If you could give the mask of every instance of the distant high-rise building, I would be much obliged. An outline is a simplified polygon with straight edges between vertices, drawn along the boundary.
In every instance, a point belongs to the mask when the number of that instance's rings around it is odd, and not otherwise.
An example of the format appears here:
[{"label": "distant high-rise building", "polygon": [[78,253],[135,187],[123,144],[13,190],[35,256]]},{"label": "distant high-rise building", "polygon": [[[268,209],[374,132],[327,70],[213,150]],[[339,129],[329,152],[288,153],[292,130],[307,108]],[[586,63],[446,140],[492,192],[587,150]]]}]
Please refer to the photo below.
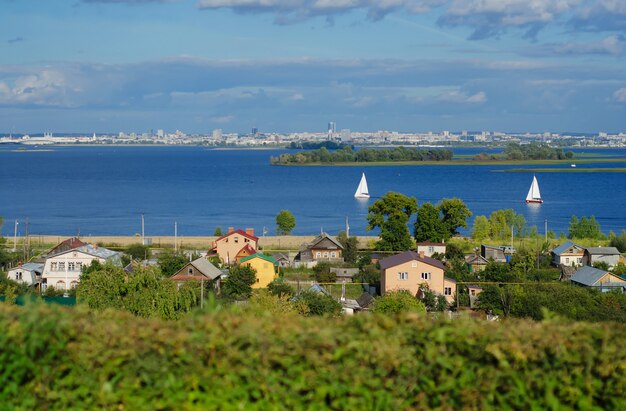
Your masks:
[{"label": "distant high-rise building", "polygon": [[331,122],[328,123],[328,132],[329,134],[333,134],[336,133],[336,123],[331,121]]},{"label": "distant high-rise building", "polygon": [[342,129],[341,132],[341,142],[347,142],[351,141],[351,130],[349,129]]},{"label": "distant high-rise building", "polygon": [[157,136],[158,138],[162,138],[166,135],[165,134],[163,129],[158,129],[157,132]]},{"label": "distant high-rise building", "polygon": [[251,130],[251,134],[254,135],[258,134],[258,129],[257,127],[253,127]]},{"label": "distant high-rise building", "polygon": [[214,129],[212,133],[213,139],[218,140],[220,140],[222,137],[222,129]]}]

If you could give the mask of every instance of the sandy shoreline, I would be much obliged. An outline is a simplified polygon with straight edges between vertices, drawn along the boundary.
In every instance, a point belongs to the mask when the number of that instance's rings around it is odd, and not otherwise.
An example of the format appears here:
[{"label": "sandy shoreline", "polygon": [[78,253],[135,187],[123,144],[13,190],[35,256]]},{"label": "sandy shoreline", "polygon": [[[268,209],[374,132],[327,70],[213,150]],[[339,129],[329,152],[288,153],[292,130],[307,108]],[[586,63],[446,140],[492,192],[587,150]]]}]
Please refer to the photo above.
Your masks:
[{"label": "sandy shoreline", "polygon": [[[271,236],[259,237],[259,246],[263,248],[285,250],[298,250],[302,244],[312,240],[317,236]],[[140,244],[142,239],[138,236],[81,236],[80,239],[84,242],[114,247],[126,247],[133,244]],[[208,249],[217,237],[213,236],[177,236],[178,247],[185,248],[204,249]],[[51,246],[60,243],[71,236],[49,235],[45,235],[33,234],[28,237],[32,246]],[[156,248],[174,248],[175,236],[146,236],[146,241],[151,242],[151,245]],[[367,247],[372,241],[376,241],[379,238],[375,236],[357,236],[359,243],[359,247],[363,248]],[[6,236],[7,246],[13,245],[13,237]],[[24,236],[18,239],[18,246],[24,242]]]}]

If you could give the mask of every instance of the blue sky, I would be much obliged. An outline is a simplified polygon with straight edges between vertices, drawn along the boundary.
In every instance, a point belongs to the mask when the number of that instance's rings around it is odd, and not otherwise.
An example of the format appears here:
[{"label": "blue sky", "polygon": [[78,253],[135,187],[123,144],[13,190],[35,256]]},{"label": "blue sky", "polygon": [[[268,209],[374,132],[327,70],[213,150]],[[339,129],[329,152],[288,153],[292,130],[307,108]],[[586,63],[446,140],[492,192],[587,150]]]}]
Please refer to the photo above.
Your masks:
[{"label": "blue sky", "polygon": [[453,130],[626,132],[626,1],[614,0],[57,0],[0,0],[0,132],[143,132],[151,129],[180,130],[191,133],[208,133],[214,128],[243,133],[255,127],[262,131],[325,131],[328,120],[355,131],[395,130],[404,132]]}]

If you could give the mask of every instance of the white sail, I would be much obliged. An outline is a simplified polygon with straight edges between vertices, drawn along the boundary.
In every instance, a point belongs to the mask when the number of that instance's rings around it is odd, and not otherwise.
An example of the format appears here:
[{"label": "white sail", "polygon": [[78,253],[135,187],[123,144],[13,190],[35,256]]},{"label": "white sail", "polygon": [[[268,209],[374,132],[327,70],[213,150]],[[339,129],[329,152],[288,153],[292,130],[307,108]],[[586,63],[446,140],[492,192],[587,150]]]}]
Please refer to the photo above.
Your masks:
[{"label": "white sail", "polygon": [[534,177],[526,198],[526,202],[543,202],[541,198],[538,182],[536,178],[536,176],[534,176]]},{"label": "white sail", "polygon": [[356,198],[368,198],[370,197],[367,184],[366,178],[364,172],[361,179],[354,196]]}]

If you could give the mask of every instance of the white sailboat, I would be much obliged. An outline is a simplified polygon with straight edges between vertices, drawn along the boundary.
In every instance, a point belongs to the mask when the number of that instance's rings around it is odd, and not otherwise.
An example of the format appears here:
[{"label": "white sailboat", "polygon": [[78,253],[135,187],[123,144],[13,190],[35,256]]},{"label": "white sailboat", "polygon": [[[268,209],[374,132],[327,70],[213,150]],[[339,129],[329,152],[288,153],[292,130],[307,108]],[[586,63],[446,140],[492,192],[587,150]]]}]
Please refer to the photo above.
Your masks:
[{"label": "white sailboat", "polygon": [[366,178],[364,173],[363,172],[361,179],[354,196],[356,198],[369,198],[370,196],[368,189]]},{"label": "white sailboat", "polygon": [[538,182],[536,178],[536,176],[534,176],[534,177],[526,198],[526,203],[543,203],[540,192]]}]

